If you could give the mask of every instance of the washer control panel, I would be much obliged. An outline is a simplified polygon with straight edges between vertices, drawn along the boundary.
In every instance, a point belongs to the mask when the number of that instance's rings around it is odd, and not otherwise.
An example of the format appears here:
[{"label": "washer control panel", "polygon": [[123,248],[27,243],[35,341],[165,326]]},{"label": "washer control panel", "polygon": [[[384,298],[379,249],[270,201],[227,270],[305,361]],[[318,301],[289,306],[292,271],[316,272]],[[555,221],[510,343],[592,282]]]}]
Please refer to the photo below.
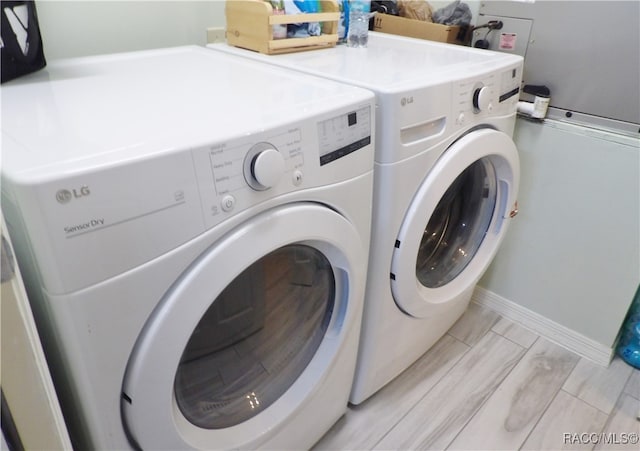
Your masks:
[{"label": "washer control panel", "polygon": [[491,89],[487,86],[479,86],[474,89],[473,97],[472,101],[475,112],[487,111],[491,111],[493,108],[493,101],[492,97],[493,93]]},{"label": "washer control panel", "polygon": [[520,90],[522,71],[522,66],[515,66],[499,72],[494,72],[484,77],[468,79],[457,83],[454,88],[454,107],[456,125],[463,126],[470,122],[476,120],[476,115],[498,115],[515,113]]}]

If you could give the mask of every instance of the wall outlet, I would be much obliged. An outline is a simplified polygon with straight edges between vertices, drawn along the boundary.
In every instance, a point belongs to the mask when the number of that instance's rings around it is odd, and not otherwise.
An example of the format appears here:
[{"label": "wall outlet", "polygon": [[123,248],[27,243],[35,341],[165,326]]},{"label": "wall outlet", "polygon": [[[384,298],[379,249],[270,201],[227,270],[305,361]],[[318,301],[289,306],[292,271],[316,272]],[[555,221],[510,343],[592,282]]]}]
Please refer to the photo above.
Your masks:
[{"label": "wall outlet", "polygon": [[226,39],[225,34],[225,29],[222,27],[211,27],[206,29],[207,35],[207,44],[225,42]]}]

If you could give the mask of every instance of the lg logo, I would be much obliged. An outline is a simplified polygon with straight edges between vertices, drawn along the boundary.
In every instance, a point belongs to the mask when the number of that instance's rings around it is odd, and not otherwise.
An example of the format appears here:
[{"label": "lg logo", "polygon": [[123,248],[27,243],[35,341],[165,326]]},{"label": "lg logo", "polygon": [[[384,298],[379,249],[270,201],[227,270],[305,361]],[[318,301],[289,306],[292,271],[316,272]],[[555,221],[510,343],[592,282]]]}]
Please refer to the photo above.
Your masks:
[{"label": "lg logo", "polygon": [[66,189],[62,189],[56,192],[56,199],[59,203],[64,204],[70,202],[74,198],[79,198],[84,197],[90,194],[89,186],[84,185],[79,188],[70,190]]},{"label": "lg logo", "polygon": [[402,97],[400,101],[402,107],[403,107],[409,104],[412,104],[414,100],[412,96],[408,96],[410,97]]}]

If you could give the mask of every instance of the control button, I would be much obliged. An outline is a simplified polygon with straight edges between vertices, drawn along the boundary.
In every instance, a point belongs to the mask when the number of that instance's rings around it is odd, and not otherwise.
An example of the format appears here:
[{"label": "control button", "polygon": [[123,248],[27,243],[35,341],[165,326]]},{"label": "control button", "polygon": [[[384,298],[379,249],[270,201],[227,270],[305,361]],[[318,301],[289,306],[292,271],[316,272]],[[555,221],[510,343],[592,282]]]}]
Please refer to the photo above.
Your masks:
[{"label": "control button", "polygon": [[292,175],[292,181],[295,186],[299,186],[302,182],[303,178],[302,172],[299,170],[295,170]]},{"label": "control button", "polygon": [[226,212],[230,212],[234,208],[236,199],[231,195],[225,195],[222,199],[221,204],[222,210]]},{"label": "control button", "polygon": [[462,111],[458,116],[456,120],[456,123],[459,125],[463,125],[465,121],[465,115]]},{"label": "control button", "polygon": [[491,102],[491,92],[487,86],[483,86],[483,87],[476,89],[473,96],[473,105],[477,112],[484,111],[488,109]]},{"label": "control button", "polygon": [[285,161],[283,156],[272,144],[263,142],[257,144],[251,148],[245,157],[244,168],[245,179],[251,188],[258,190],[267,190],[278,183],[285,171]]},{"label": "control button", "polygon": [[267,188],[274,186],[279,180],[284,172],[285,166],[283,155],[278,150],[271,148],[259,153],[254,159],[252,171],[255,178],[258,183]]}]

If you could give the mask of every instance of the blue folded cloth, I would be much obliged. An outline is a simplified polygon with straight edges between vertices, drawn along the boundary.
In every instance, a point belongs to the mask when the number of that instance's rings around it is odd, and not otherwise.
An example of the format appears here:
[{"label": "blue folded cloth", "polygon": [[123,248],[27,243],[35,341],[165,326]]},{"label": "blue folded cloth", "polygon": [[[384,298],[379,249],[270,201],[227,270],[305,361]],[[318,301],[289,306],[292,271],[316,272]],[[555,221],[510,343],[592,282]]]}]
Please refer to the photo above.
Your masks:
[{"label": "blue folded cloth", "polygon": [[[284,0],[285,13],[288,14],[314,13],[319,12],[320,8],[317,0]],[[293,37],[300,38],[312,36],[319,36],[321,33],[321,29],[320,24],[316,22],[310,23],[303,23],[289,24],[287,28],[287,37],[291,38]]]}]

